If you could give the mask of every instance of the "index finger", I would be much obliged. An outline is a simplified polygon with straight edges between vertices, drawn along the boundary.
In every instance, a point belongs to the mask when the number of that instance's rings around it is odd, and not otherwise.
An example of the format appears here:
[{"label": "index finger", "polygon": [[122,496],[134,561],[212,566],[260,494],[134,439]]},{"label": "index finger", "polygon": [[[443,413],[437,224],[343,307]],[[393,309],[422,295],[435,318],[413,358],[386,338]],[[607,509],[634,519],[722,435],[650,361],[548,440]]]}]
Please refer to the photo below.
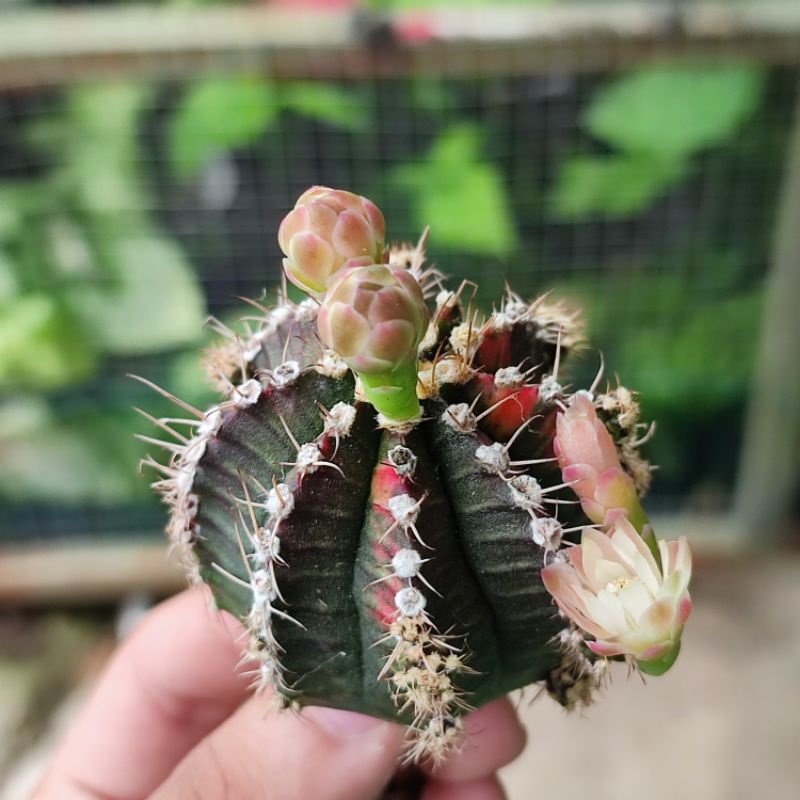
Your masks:
[{"label": "index finger", "polygon": [[60,747],[49,772],[35,798],[79,796],[103,798],[107,800],[134,800],[151,794],[181,758],[234,711],[247,696],[246,680],[235,670],[242,650],[235,640],[241,629],[232,617],[210,610],[207,592],[195,588],[166,601],[149,614],[117,651],[90,699]]}]

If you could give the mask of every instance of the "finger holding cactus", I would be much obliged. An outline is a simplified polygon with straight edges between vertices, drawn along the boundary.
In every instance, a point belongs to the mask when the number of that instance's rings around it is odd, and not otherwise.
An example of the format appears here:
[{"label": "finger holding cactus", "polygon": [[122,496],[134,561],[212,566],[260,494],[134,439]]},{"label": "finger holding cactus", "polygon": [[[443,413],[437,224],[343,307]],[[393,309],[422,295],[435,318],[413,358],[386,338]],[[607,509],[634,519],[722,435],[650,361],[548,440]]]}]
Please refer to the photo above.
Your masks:
[{"label": "finger holding cactus", "polygon": [[423,247],[384,249],[384,217],[371,201],[348,192],[315,186],[304,194],[279,228],[286,276],[311,297],[296,305],[283,293],[244,342],[235,333],[208,359],[224,394],[219,404],[184,421],[159,420],[169,463],[147,462],[161,474],[155,484],[172,510],[168,533],[192,580],[209,584],[217,606],[233,613],[247,628],[246,654],[256,690],[268,688],[284,707],[327,706],[357,711],[407,725],[409,760],[440,760],[460,744],[463,715],[511,691],[538,682],[567,709],[588,704],[604,683],[609,661],[621,660],[657,675],[674,663],[689,610],[690,553],[686,542],[657,542],[640,502],[650,471],[638,450],[645,430],[631,393],[623,389],[569,391],[564,381],[567,356],[584,341],[577,315],[543,297],[528,303],[509,290],[492,315],[464,312],[459,291],[445,290],[440,274],[425,267]]}]

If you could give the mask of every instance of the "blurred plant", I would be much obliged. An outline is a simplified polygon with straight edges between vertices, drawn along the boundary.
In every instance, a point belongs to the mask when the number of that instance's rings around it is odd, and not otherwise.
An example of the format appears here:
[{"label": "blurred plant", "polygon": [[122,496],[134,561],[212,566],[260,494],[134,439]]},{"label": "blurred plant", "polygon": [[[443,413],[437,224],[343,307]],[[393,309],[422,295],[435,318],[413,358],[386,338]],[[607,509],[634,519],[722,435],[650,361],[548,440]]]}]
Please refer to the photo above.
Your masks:
[{"label": "blurred plant", "polygon": [[758,68],[741,64],[716,63],[708,66],[659,65],[632,72],[604,87],[595,95],[583,119],[587,132],[613,150],[609,155],[571,155],[562,167],[551,197],[553,215],[559,220],[571,220],[597,214],[607,217],[624,217],[643,210],[689,171],[692,157],[701,150],[722,144],[737,132],[758,106],[764,86],[764,72]]},{"label": "blurred plant", "polygon": [[[101,355],[135,355],[158,352],[193,342],[204,315],[204,301],[191,269],[176,246],[158,231],[149,219],[150,199],[146,191],[136,137],[138,116],[146,104],[148,92],[135,85],[108,85],[76,88],[67,95],[62,112],[33,124],[27,134],[48,160],[58,153],[58,163],[35,179],[0,185],[0,319],[0,386],[12,389],[51,389],[85,379],[93,372]],[[161,290],[151,291],[157,282]]]},{"label": "blurred plant", "polygon": [[512,253],[518,246],[517,235],[503,187],[503,176],[497,168],[481,158],[482,132],[473,125],[464,123],[443,130],[425,158],[418,162],[402,164],[393,171],[389,181],[407,192],[411,199],[415,224],[421,228],[428,223],[435,232],[437,246],[489,256],[504,257]]},{"label": "blurred plant", "polygon": [[0,494],[15,498],[36,497],[50,501],[89,501],[103,504],[145,495],[130,461],[142,448],[124,433],[132,430],[131,395],[124,382],[107,379],[115,370],[107,368],[100,400],[87,398],[62,407],[30,392],[56,390],[92,378],[103,358],[168,353],[195,341],[204,317],[204,299],[192,271],[178,248],[150,220],[151,201],[143,174],[136,127],[150,92],[137,85],[111,84],[75,88],[66,95],[60,110],[29,125],[23,132],[51,166],[32,178],[0,184],[0,387],[12,395],[0,408]]},{"label": "blurred plant", "polygon": [[354,94],[330,84],[305,82],[276,83],[267,79],[248,76],[207,78],[192,84],[182,99],[170,123],[169,136],[169,152],[173,169],[179,178],[191,178],[214,157],[227,151],[253,143],[268,129],[277,124],[282,112],[292,112],[350,131],[362,131],[367,123],[366,106]]}]

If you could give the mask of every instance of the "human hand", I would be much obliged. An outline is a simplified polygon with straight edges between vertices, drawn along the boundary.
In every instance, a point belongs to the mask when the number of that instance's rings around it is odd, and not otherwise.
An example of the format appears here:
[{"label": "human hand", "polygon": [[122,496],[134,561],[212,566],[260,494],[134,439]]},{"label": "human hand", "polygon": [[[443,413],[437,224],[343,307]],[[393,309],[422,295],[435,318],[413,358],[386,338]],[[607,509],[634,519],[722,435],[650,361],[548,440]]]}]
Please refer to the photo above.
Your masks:
[{"label": "human hand", "polygon": [[[204,590],[193,589],[170,599],[153,610],[117,650],[88,703],[63,742],[33,800],[136,800],[140,798],[210,800],[269,798],[276,800],[375,800],[395,772],[402,747],[402,727],[357,713],[309,707],[300,714],[268,712],[268,700],[262,696],[250,697],[245,680],[236,669],[241,650],[234,641],[241,629],[230,615],[211,613]],[[421,800],[502,800],[504,794],[495,773],[522,752],[526,737],[507,699],[496,701],[465,717],[465,746],[435,771],[425,768],[428,777]]]}]

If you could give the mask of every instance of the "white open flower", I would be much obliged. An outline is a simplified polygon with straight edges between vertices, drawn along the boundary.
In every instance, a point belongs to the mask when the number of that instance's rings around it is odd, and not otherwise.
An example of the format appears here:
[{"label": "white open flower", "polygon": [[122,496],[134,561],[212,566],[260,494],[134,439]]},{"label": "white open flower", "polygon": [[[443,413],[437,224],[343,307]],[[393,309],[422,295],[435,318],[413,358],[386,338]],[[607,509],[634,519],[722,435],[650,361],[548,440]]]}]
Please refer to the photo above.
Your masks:
[{"label": "white open flower", "polygon": [[584,529],[580,545],[568,549],[567,561],[556,562],[542,569],[542,580],[561,610],[584,631],[596,639],[586,643],[592,651],[603,656],[631,655],[636,659],[644,672],[662,674],[673,664],[679,652],[681,634],[692,607],[688,589],[691,572],[691,553],[686,539],[658,543],[663,568],[659,566],[646,544],[627,519],[619,517],[608,536],[593,528]]}]

